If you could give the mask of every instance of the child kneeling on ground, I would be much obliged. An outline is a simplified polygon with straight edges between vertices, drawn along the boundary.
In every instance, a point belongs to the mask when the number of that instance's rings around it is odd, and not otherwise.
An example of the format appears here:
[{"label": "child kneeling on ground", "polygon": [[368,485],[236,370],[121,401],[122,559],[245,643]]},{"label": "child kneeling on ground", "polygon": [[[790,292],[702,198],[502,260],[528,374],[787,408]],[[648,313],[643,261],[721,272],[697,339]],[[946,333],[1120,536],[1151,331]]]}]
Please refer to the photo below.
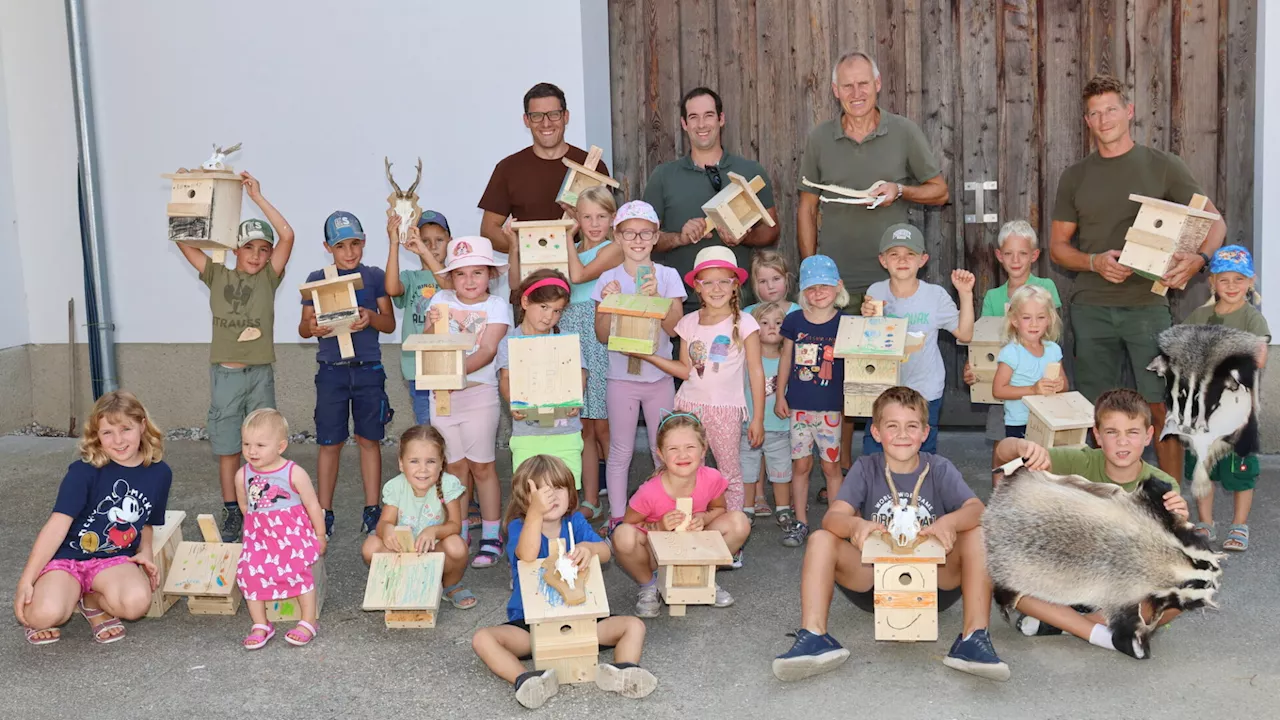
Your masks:
[{"label": "child kneeling on ground", "polygon": [[[809,536],[803,563],[801,585],[802,628],[796,631],[794,647],[773,661],[773,673],[782,681],[798,680],[833,669],[847,659],[850,653],[825,631],[833,592],[836,585],[862,609],[873,610],[873,566],[862,563],[861,548],[872,532],[884,532],[893,505],[918,493],[919,508],[925,512],[920,536],[934,537],[946,551],[946,562],[938,567],[939,611],[955,602],[957,587],[963,599],[964,627],[944,661],[947,666],[994,680],[1007,681],[1010,669],[996,654],[987,631],[991,604],[991,591],[980,524],[984,506],[965,483],[958,469],[944,457],[920,451],[928,432],[928,404],[918,391],[899,386],[885,391],[874,403],[871,432],[885,452],[859,457],[822,520],[823,527]],[[897,493],[891,493],[885,476],[891,472]]]}]

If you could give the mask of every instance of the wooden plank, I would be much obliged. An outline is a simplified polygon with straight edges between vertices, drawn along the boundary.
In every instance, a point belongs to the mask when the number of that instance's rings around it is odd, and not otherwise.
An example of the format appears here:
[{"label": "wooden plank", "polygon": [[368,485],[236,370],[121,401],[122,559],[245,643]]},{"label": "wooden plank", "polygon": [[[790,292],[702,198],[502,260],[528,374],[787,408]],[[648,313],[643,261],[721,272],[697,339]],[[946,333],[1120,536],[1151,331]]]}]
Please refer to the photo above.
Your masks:
[{"label": "wooden plank", "polygon": [[181,595],[227,597],[236,591],[236,570],[242,547],[240,543],[208,543],[184,542],[179,545],[163,588],[165,593]]},{"label": "wooden plank", "polygon": [[833,49],[836,0],[795,0],[793,35],[793,45],[804,50],[794,55],[796,79],[795,100],[795,127],[801,132],[831,118],[839,109],[831,89],[831,66],[840,53]]},{"label": "wooden plank", "polygon": [[882,84],[879,101],[881,107],[899,115],[907,115],[906,52],[904,12],[907,2],[903,0],[875,3],[872,10],[875,27],[875,49],[871,53],[880,68]]},{"label": "wooden plank", "polygon": [[646,0],[644,7],[646,24],[647,62],[645,77],[645,116],[647,120],[646,156],[647,168],[651,171],[660,164],[676,157],[680,146],[679,101],[681,96],[679,51],[680,15],[677,0]]},{"label": "wooden plank", "polygon": [[1037,10],[1037,0],[1005,0],[998,38],[1000,115],[999,202],[1001,221],[1025,219],[1035,228],[1040,224],[1040,195],[1039,155],[1042,145],[1039,134]]},{"label": "wooden plank", "polygon": [[1220,136],[1221,146],[1217,194],[1213,198],[1227,225],[1227,235],[1223,244],[1240,244],[1252,250],[1259,244],[1253,236],[1254,146],[1257,10],[1257,0],[1231,0],[1222,3],[1226,16],[1220,29],[1225,47],[1220,50],[1223,60],[1223,81],[1220,118],[1223,125]]},{"label": "wooden plank", "polygon": [[1086,78],[1101,74],[1109,74],[1123,81],[1128,76],[1125,27],[1127,20],[1125,5],[1126,0],[1086,0],[1083,15],[1081,39]]},{"label": "wooden plank", "polygon": [[584,603],[569,606],[561,596],[543,583],[540,574],[543,569],[543,561],[528,562],[519,561],[517,565],[519,576],[519,588],[524,606],[526,622],[531,624],[552,621],[567,621],[588,618],[600,618],[609,616],[609,606],[598,556],[592,556],[587,575],[585,588],[586,596]]},{"label": "wooden plank", "polygon": [[685,532],[655,532],[649,532],[648,539],[654,556],[660,565],[714,565],[727,564],[733,560],[721,533],[713,531]]},{"label": "wooden plank", "polygon": [[363,610],[437,610],[440,602],[444,553],[377,553],[373,555],[362,605]]},{"label": "wooden plank", "polygon": [[[719,84],[718,37],[715,0],[679,0],[679,64],[680,74],[678,80],[679,96],[695,87],[704,86],[715,90]],[[689,154],[688,139],[677,121],[677,155]],[[680,117],[682,111],[677,100],[676,117]]]},{"label": "wooden plank", "polygon": [[[722,131],[722,144],[727,150],[748,158],[759,158],[760,152],[758,129],[759,117],[756,85],[757,57],[756,0],[735,0],[735,2],[716,2],[719,60],[724,66],[719,82],[719,92],[725,107],[726,124]],[[776,168],[766,167],[772,179],[776,182]]]},{"label": "wooden plank", "polygon": [[646,47],[642,33],[641,0],[620,0],[608,3],[610,58],[613,156],[609,164],[614,176],[621,184],[621,196],[625,198],[639,197],[646,177],[643,154],[635,150],[645,146],[643,116],[643,77],[645,65],[643,51]]},{"label": "wooden plank", "polygon": [[837,5],[836,17],[837,57],[846,52],[860,51],[875,57],[877,50],[875,12],[875,0],[845,0]]},{"label": "wooden plank", "polygon": [[[990,121],[990,109],[998,105],[997,28],[997,0],[975,0],[961,4],[959,31],[961,87],[961,133],[963,176],[965,182],[997,180],[1000,154],[998,125]],[[977,277],[976,296],[980,297],[989,288],[999,284],[998,267],[990,247],[998,232],[999,224],[965,223],[963,232],[966,265]],[[997,192],[1000,199],[1016,189],[1002,187]],[[964,194],[964,203],[971,203],[972,191]],[[963,186],[958,186],[956,192],[963,193]]]},{"label": "wooden plank", "polygon": [[798,85],[794,70],[791,33],[793,25],[793,0],[773,0],[756,4],[758,37],[757,48],[757,94],[760,144],[759,161],[769,172],[778,216],[781,220],[782,231],[777,247],[788,259],[791,268],[798,268],[799,260],[795,237],[795,219],[800,158],[810,128],[795,126],[795,113],[791,111],[797,101]]},{"label": "wooden plank", "polygon": [[197,517],[198,528],[205,543],[218,543],[222,542],[221,535],[213,515],[209,514],[199,514]]},{"label": "wooden plank", "polygon": [[1169,148],[1170,133],[1172,42],[1172,17],[1169,0],[1132,0],[1134,8],[1134,35],[1133,60],[1135,80],[1131,97],[1135,110],[1132,132],[1135,141],[1162,149]]},{"label": "wooden plank", "polygon": [[511,338],[507,341],[511,357],[522,358],[522,362],[512,363],[509,370],[510,404],[512,409],[528,412],[543,408],[563,409],[583,407],[582,361],[580,340],[577,334]]}]

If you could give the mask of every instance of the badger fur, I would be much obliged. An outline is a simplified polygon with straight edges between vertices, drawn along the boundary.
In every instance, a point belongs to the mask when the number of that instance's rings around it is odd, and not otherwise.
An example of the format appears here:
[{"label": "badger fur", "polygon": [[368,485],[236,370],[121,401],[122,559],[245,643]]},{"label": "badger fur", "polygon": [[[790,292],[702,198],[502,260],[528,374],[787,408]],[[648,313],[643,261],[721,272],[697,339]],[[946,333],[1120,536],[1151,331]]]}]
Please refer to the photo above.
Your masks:
[{"label": "badger fur", "polygon": [[1166,421],[1159,436],[1176,435],[1197,454],[1197,462],[1193,472],[1192,492],[1197,497],[1206,497],[1212,490],[1209,474],[1218,461],[1234,450],[1240,457],[1252,454],[1259,450],[1257,375],[1257,351],[1262,339],[1252,334],[1223,326],[1203,325],[1178,325],[1162,332],[1157,337],[1160,353],[1147,367],[1165,380]]},{"label": "badger fur", "polygon": [[[995,488],[983,517],[988,566],[994,585],[995,599],[1007,621],[1020,596],[1030,596],[1050,603],[1093,607],[1106,618],[1117,649],[1139,659],[1150,657],[1149,637],[1162,613],[1168,609],[1186,610],[1215,605],[1214,596],[1220,583],[1222,555],[1210,551],[1207,541],[1194,533],[1192,525],[1164,509],[1163,496],[1171,486],[1155,479],[1147,479],[1131,494],[1116,485],[1091,482],[1080,476],[1063,476],[1022,468]],[[1139,610],[1144,601],[1150,603],[1149,621],[1142,620]]]}]

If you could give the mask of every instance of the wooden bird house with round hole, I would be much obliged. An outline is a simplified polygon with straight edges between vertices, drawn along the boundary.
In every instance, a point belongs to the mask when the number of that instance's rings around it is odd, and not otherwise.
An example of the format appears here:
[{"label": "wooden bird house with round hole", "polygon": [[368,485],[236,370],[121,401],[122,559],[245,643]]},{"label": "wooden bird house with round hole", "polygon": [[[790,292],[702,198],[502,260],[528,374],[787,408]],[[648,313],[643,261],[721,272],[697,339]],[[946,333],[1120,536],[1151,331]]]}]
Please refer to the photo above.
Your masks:
[{"label": "wooden bird house with round hole", "polygon": [[589,564],[579,572],[570,590],[561,578],[555,577],[555,560],[565,552],[564,540],[557,538],[549,547],[549,558],[532,562],[518,561],[519,590],[530,635],[534,665],[537,670],[555,669],[558,682],[576,684],[595,681],[599,659],[597,620],[609,616],[609,606],[598,556],[592,555]]},{"label": "wooden bird house with round hole", "polygon": [[236,249],[241,214],[242,178],[228,166],[225,170],[183,170],[161,176],[171,180],[171,196],[166,208],[168,220],[168,237],[172,241],[211,252],[215,262],[225,265],[225,253]]},{"label": "wooden bird house with round hole", "polygon": [[937,566],[946,562],[946,554],[941,544],[933,537],[918,538],[912,547],[899,548],[880,533],[872,533],[862,545],[861,563],[873,565],[874,573],[875,640],[904,642],[933,641],[938,640],[938,605]]},{"label": "wooden bird house with round hole", "polygon": [[568,277],[570,244],[569,229],[575,224],[572,220],[558,219],[542,221],[512,222],[511,227],[516,231],[518,239],[517,245],[521,280],[533,272],[542,269],[553,269]]},{"label": "wooden bird house with round hole", "polygon": [[846,416],[869,417],[875,400],[885,390],[899,384],[901,364],[906,360],[908,351],[907,321],[903,318],[851,316],[842,316],[833,354],[844,361],[844,408]]},{"label": "wooden bird house with round hole", "polygon": [[972,338],[968,343],[958,343],[968,345],[969,363],[973,373],[977,376],[978,382],[971,386],[971,402],[982,404],[1002,404],[992,396],[992,384],[998,364],[998,356],[1004,344],[1003,335],[1006,319],[1003,315],[982,317],[975,322]]},{"label": "wooden bird house with round hole", "polygon": [[1172,266],[1174,252],[1197,253],[1216,220],[1222,219],[1220,215],[1204,210],[1208,200],[1204,195],[1194,194],[1188,206],[1131,193],[1129,200],[1142,204],[1137,216],[1127,232],[1119,263],[1131,268],[1138,274],[1154,282],[1151,292],[1164,296],[1168,289],[1159,281]]}]

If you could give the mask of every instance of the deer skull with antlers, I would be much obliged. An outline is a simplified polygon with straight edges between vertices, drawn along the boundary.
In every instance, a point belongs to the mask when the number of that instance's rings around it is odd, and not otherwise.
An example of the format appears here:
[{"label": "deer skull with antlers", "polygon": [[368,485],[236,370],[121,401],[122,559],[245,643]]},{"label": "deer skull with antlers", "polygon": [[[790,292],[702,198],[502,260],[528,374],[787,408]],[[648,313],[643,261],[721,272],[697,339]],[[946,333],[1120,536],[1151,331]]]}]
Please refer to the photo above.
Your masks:
[{"label": "deer skull with antlers", "polygon": [[201,169],[210,171],[225,170],[227,169],[224,163],[226,156],[240,149],[241,143],[225,148],[220,147],[215,143],[213,146],[213,153],[210,158],[202,164]]},{"label": "deer skull with antlers", "polygon": [[927,464],[918,479],[909,501],[900,498],[891,473],[886,464],[885,475],[890,492],[892,506],[887,530],[894,544],[901,548],[912,546],[916,540],[922,527],[922,519],[929,514],[918,506],[920,489],[931,467]]},{"label": "deer skull with antlers", "polygon": [[402,191],[394,179],[391,170],[392,165],[384,155],[384,161],[387,178],[394,190],[388,197],[388,201],[393,214],[399,218],[398,231],[398,240],[402,245],[407,241],[409,230],[417,224],[422,212],[418,202],[418,196],[415,191],[421,179],[422,164],[419,156],[416,167],[417,173],[415,179],[406,192]]}]

